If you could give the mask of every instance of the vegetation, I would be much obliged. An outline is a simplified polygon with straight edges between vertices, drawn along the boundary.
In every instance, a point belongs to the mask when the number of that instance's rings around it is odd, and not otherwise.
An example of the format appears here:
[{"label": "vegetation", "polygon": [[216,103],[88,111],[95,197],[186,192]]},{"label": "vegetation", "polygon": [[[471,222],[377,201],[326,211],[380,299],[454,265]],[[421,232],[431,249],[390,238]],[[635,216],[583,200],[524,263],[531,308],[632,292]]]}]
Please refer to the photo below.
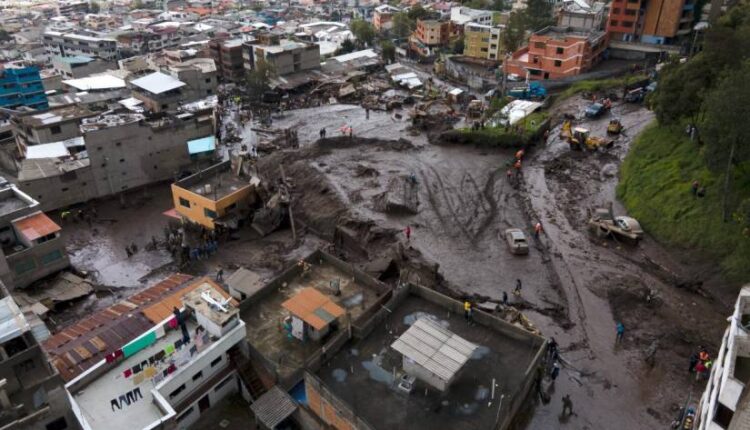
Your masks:
[{"label": "vegetation", "polygon": [[89,12],[95,14],[99,13],[101,9],[100,4],[94,1],[91,1],[89,5]]},{"label": "vegetation", "polygon": [[255,68],[246,74],[246,83],[249,97],[253,100],[260,100],[264,94],[269,88],[270,79],[276,76],[276,71],[272,64],[268,63],[263,58],[258,58],[255,63]]},{"label": "vegetation", "polygon": [[[747,78],[750,74],[750,4],[745,0],[732,8],[720,21],[706,32],[703,50],[687,62],[674,60],[660,71],[659,86],[649,100],[656,114],[659,125],[648,129],[639,139],[623,165],[621,183],[617,191],[629,210],[658,238],[668,243],[710,252],[718,257],[727,275],[734,280],[747,279],[750,274],[750,178],[750,133],[746,132],[745,123],[750,116],[750,85]],[[705,190],[705,198],[694,198],[691,194],[691,185],[696,179]],[[693,139],[689,138],[685,130],[692,130]]]},{"label": "vegetation", "polygon": [[392,21],[393,25],[392,27],[392,31],[395,36],[399,38],[407,38],[416,27],[416,22],[410,18],[408,14],[403,12],[394,14]]},{"label": "vegetation", "polygon": [[522,13],[525,19],[526,27],[531,31],[537,31],[551,25],[554,25],[555,21],[553,15],[552,6],[550,2],[546,0],[527,0],[526,7]]},{"label": "vegetation", "polygon": [[641,81],[647,78],[647,76],[643,74],[638,74],[619,78],[615,78],[594,80],[585,80],[576,82],[558,95],[558,100],[562,100],[583,92],[597,92],[624,87],[636,82]]},{"label": "vegetation", "polygon": [[394,44],[389,40],[383,40],[380,45],[381,47],[381,54],[382,58],[385,63],[391,63],[395,61],[396,55],[396,48]]},{"label": "vegetation", "polygon": [[526,38],[526,22],[523,13],[519,12],[510,12],[509,20],[505,28],[501,33],[501,38],[505,52],[513,52],[519,48]]},{"label": "vegetation", "polygon": [[[747,232],[748,224],[742,227],[734,223],[721,222],[722,178],[708,168],[701,157],[701,146],[696,142],[691,141],[681,126],[661,127],[654,124],[646,129],[636,140],[621,169],[621,181],[617,190],[619,199],[625,204],[630,214],[637,218],[646,230],[660,241],[706,252],[717,258],[730,279],[747,280],[750,275],[750,239]],[[705,189],[705,198],[693,197],[690,184],[697,179]],[[739,182],[737,188],[745,189],[746,195],[750,192],[750,176],[737,174],[735,179]],[[743,216],[746,223],[748,212],[738,214],[738,219]]]},{"label": "vegetation", "polygon": [[356,47],[354,42],[350,39],[345,39],[342,43],[340,47],[336,50],[335,54],[340,55],[348,53],[355,51]]},{"label": "vegetation", "polygon": [[519,147],[530,143],[540,136],[541,128],[546,122],[550,113],[546,112],[536,112],[526,117],[524,121],[516,124],[515,126],[507,127],[500,126],[496,127],[487,127],[477,130],[471,128],[467,128],[446,132],[443,136],[444,140],[455,143],[472,144],[487,146],[508,147]]},{"label": "vegetation", "polygon": [[352,33],[356,38],[359,45],[363,48],[366,46],[370,46],[374,40],[376,35],[376,31],[373,25],[363,20],[359,19],[351,22],[350,26]]}]

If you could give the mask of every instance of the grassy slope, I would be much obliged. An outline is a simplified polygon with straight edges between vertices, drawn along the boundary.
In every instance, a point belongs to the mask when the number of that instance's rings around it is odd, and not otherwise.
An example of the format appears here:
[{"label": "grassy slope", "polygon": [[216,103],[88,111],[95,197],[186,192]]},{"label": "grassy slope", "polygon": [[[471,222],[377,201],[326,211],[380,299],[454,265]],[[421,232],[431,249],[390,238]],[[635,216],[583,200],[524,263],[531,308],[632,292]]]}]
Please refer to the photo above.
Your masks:
[{"label": "grassy slope", "polygon": [[[706,168],[698,145],[690,141],[684,133],[677,129],[662,128],[652,124],[637,139],[621,168],[621,180],[617,190],[618,196],[630,213],[640,221],[646,230],[661,242],[707,253],[717,258],[729,279],[739,281],[750,280],[750,238],[742,235],[740,226],[732,222],[722,223],[721,200],[720,194],[724,179]],[[733,184],[734,190],[745,196],[750,195],[750,178],[737,178]],[[706,189],[706,198],[696,198],[691,195],[691,182],[697,178]]]},{"label": "grassy slope", "polygon": [[574,83],[569,87],[559,94],[557,100],[562,100],[582,92],[595,92],[616,89],[621,90],[624,86],[644,80],[647,76],[644,74],[636,74],[634,75],[628,75],[624,77],[617,78],[603,79],[585,80]]}]

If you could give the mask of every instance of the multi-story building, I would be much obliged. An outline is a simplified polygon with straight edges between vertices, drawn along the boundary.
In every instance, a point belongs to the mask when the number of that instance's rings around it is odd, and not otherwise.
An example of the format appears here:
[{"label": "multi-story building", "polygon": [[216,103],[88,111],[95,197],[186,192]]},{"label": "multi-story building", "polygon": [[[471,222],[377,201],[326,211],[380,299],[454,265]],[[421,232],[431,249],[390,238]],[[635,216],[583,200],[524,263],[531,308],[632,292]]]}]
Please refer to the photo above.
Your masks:
[{"label": "multi-story building", "polygon": [[82,23],[84,27],[93,31],[108,31],[113,30],[118,27],[119,24],[116,16],[108,14],[87,14],[84,19]]},{"label": "multi-story building", "polygon": [[410,49],[423,57],[429,57],[435,54],[437,49],[445,45],[449,42],[451,34],[451,21],[425,20],[418,20],[415,30],[409,38]]},{"label": "multi-story building", "polygon": [[182,89],[183,98],[182,102],[188,102],[209,96],[215,93],[218,83],[218,72],[214,60],[210,58],[194,58],[175,63],[161,70],[168,74],[186,84]]},{"label": "multi-story building", "polygon": [[181,180],[171,185],[174,205],[176,212],[189,222],[199,224],[210,229],[214,229],[216,220],[232,215],[237,215],[246,210],[254,201],[253,186],[248,178],[243,178],[233,173],[230,167],[230,161],[224,161]]},{"label": "multi-story building", "polygon": [[95,115],[95,113],[81,107],[73,105],[54,109],[41,113],[31,113],[13,116],[11,120],[14,126],[14,131],[19,155],[24,155],[28,146],[66,140],[80,136],[79,126],[81,119]]},{"label": "multi-story building", "polygon": [[244,67],[248,70],[255,70],[256,63],[260,58],[273,67],[277,75],[281,76],[312,69],[316,69],[320,67],[320,47],[316,44],[300,42],[286,39],[279,39],[276,37],[262,37],[254,42],[245,42],[246,50]]},{"label": "multi-story building", "polygon": [[378,6],[376,8],[375,6],[372,18],[372,23],[375,28],[380,31],[389,30],[393,27],[392,19],[394,14],[399,13],[402,9],[386,4]]},{"label": "multi-story building", "polygon": [[65,248],[65,243],[60,237],[61,228],[41,211],[39,211],[39,203],[14,185],[4,184],[0,190],[0,243],[2,247],[0,251],[0,280],[11,288],[23,288],[40,279],[64,269],[69,266],[69,261]]},{"label": "multi-story building", "polygon": [[745,429],[750,419],[750,397],[748,393],[747,384],[750,379],[750,333],[747,328],[747,322],[750,318],[750,285],[746,285],[741,290],[732,315],[729,319],[729,325],[724,334],[721,345],[713,362],[707,384],[697,409],[695,422],[693,428],[699,430]]},{"label": "multi-story building", "polygon": [[72,411],[70,401],[60,376],[54,367],[50,365],[46,356],[32,332],[31,328],[24,315],[4,286],[0,285],[0,345],[0,417],[0,427],[9,430],[27,430],[76,429],[80,428]]},{"label": "multi-story building", "polygon": [[676,42],[679,38],[687,35],[691,32],[695,5],[695,0],[613,0],[610,6],[607,22],[607,31],[610,35],[611,40],[624,41],[636,41],[645,43],[664,44],[670,44]]},{"label": "multi-story building", "polygon": [[81,15],[85,14],[89,12],[89,2],[84,0],[61,0],[57,2],[58,6],[58,15],[63,16],[69,18],[73,17],[77,15]]},{"label": "multi-story building", "polygon": [[243,80],[245,76],[245,72],[243,54],[243,43],[241,39],[221,39],[217,38],[210,41],[209,46],[211,56],[216,63],[220,78],[228,82],[237,82]]},{"label": "multi-story building", "polygon": [[606,14],[605,13],[605,4],[601,2],[594,2],[590,4],[584,1],[565,1],[558,11],[557,20],[557,26],[562,27],[568,27],[586,30],[601,30],[604,26]]},{"label": "multi-story building", "polygon": [[[66,384],[66,388],[71,394],[72,409],[80,425],[85,428],[132,429],[186,429],[211,407],[229,394],[243,392],[241,375],[242,369],[238,362],[246,332],[245,324],[240,318],[237,303],[215,283],[205,277],[183,288],[178,288],[174,294],[127,312],[131,317],[148,325],[131,342],[107,342],[105,355],[88,370]],[[136,321],[121,321],[122,325],[137,329]],[[84,341],[96,344],[95,339],[87,336]],[[95,331],[108,331],[107,327],[96,327]],[[146,298],[132,297],[137,304]]]},{"label": "multi-story building", "polygon": [[477,24],[492,25],[493,21],[493,12],[488,10],[473,9],[466,7],[453,7],[451,10],[450,21],[458,27],[463,28],[465,24],[472,22]]},{"label": "multi-story building", "polygon": [[59,74],[65,79],[76,79],[83,78],[96,73],[102,73],[109,69],[117,69],[116,63],[85,56],[71,56],[69,57],[56,57],[52,59],[52,64],[53,70]]},{"label": "multi-story building", "polygon": [[533,80],[544,79],[557,79],[586,72],[601,61],[607,45],[607,35],[604,31],[590,30],[578,30],[570,28],[548,27],[532,34],[528,41],[528,45],[514,52],[510,59],[504,62],[504,73],[528,77]]},{"label": "multi-story building", "polygon": [[117,41],[113,39],[97,37],[82,34],[70,33],[66,33],[48,30],[43,35],[43,42],[47,55],[52,56],[82,56],[97,57],[106,60],[111,61],[118,60]]},{"label": "multi-story building", "polygon": [[23,106],[38,110],[43,110],[48,108],[48,103],[41,77],[38,68],[33,66],[27,67],[17,67],[10,65],[0,66],[0,107],[14,109]]},{"label": "multi-story building", "polygon": [[156,113],[171,110],[175,110],[184,100],[182,89],[186,84],[173,76],[160,72],[155,72],[134,80],[130,82],[133,90],[133,96],[141,101],[149,111]]},{"label": "multi-story building", "polygon": [[464,34],[464,50],[463,54],[468,57],[498,61],[502,58],[501,40],[500,36],[504,26],[494,26],[479,24],[471,22],[465,25]]}]

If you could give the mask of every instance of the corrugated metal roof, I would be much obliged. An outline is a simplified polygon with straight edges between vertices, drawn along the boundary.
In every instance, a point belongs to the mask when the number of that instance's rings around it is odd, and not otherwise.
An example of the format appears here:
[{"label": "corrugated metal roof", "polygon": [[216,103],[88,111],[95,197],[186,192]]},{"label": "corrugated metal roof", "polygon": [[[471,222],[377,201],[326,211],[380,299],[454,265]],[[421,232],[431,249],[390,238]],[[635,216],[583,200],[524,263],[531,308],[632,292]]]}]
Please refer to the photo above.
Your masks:
[{"label": "corrugated metal roof", "polygon": [[415,362],[446,382],[451,380],[454,376],[469,359],[478,346],[456,335],[429,318],[420,318],[390,346],[407,358]]},{"label": "corrugated metal roof", "polygon": [[[208,277],[204,277],[173,294],[162,299],[157,303],[142,310],[142,312],[152,323],[156,324],[162,321],[171,315],[174,307],[180,308],[183,306],[182,297],[199,287],[208,284],[225,299],[231,298],[229,294],[226,292],[217,284]],[[238,302],[233,299],[229,302],[233,305],[237,306]]]},{"label": "corrugated metal roof", "polygon": [[19,336],[30,329],[30,327],[20,309],[13,299],[12,297],[6,297],[0,300],[0,344]]},{"label": "corrugated metal roof", "polygon": [[186,85],[185,83],[169,75],[160,72],[156,72],[132,81],[132,84],[149,92],[155,94],[160,94]]},{"label": "corrugated metal roof", "polygon": [[257,419],[268,428],[273,429],[294,413],[297,407],[297,405],[290,395],[279,388],[278,386],[274,386],[254,402],[250,407]]},{"label": "corrugated metal roof", "polygon": [[153,327],[154,323],[140,311],[143,307],[173,294],[179,289],[188,287],[187,282],[193,280],[192,276],[178,273],[172,275],[151,287],[109,307],[86,317],[78,322],[59,331],[45,341],[42,345],[51,358],[51,362],[57,369],[63,379],[68,382],[100,361],[108,354],[116,350]]},{"label": "corrugated metal roof", "polygon": [[308,287],[303,289],[293,297],[283,303],[282,306],[296,316],[317,330],[321,330],[331,322],[345,313],[344,309],[334,303],[331,299],[324,295],[314,288]]}]

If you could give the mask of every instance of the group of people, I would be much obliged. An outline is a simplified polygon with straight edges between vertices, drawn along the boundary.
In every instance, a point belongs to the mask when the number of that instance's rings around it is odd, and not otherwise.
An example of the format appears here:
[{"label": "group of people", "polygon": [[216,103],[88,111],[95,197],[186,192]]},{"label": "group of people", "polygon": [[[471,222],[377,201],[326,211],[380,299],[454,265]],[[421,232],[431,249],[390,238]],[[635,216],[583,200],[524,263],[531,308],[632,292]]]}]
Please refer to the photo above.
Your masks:
[{"label": "group of people", "polygon": [[710,356],[705,346],[699,346],[699,350],[691,355],[690,359],[689,372],[691,373],[695,373],[697,381],[706,377],[713,365],[713,361]]},{"label": "group of people", "polygon": [[521,178],[522,170],[522,160],[525,153],[525,149],[519,149],[515,154],[514,160],[512,163],[512,168],[509,168],[506,173],[506,176],[509,182],[513,183],[515,177],[516,181]]},{"label": "group of people", "polygon": [[64,223],[71,221],[76,223],[79,222],[87,222],[90,228],[92,226],[93,220],[97,219],[98,215],[96,209],[92,207],[85,211],[82,209],[77,210],[74,212],[69,209],[64,210],[60,212],[61,221]]},{"label": "group of people", "polygon": [[692,182],[691,187],[691,191],[693,196],[696,197],[704,197],[706,192],[705,187],[701,186],[700,182],[697,179]]}]

